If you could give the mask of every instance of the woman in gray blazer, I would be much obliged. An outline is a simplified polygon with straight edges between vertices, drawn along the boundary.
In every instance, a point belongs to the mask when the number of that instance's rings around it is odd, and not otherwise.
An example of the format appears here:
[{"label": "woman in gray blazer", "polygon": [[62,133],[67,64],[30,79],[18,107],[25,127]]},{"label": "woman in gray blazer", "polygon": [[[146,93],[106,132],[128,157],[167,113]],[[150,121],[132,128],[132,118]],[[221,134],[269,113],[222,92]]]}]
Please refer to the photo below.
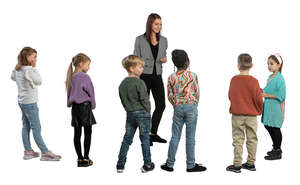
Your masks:
[{"label": "woman in gray blazer", "polygon": [[165,107],[165,97],[164,86],[162,78],[162,64],[167,62],[166,51],[168,46],[167,42],[167,38],[160,35],[162,24],[161,17],[157,14],[152,13],[148,17],[146,28],[146,32],[136,38],[134,51],[134,55],[140,56],[145,62],[144,69],[143,73],[140,78],[144,81],[147,87],[148,94],[152,93],[155,103],[155,109],[152,116],[152,124],[150,136],[150,144],[152,147],[153,142],[166,143],[167,141],[159,136],[157,134],[158,127]]}]

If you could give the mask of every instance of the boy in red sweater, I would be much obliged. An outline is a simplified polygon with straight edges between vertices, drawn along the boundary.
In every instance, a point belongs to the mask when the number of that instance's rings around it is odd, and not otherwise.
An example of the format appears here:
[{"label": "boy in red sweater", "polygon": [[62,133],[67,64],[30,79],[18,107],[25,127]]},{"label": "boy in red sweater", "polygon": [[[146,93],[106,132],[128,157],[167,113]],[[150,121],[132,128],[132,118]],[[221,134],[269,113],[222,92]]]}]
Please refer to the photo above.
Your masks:
[{"label": "boy in red sweater", "polygon": [[[250,170],[251,171],[256,171],[255,166],[257,143],[257,115],[261,115],[263,106],[262,92],[257,79],[249,75],[249,70],[253,67],[251,55],[247,54],[240,54],[238,58],[238,67],[240,74],[233,77],[231,80],[229,91],[229,97],[231,104],[230,108],[230,112],[232,115],[232,132],[234,151],[234,158],[233,165],[228,166],[225,170],[239,173],[241,172],[241,168]],[[247,162],[243,164],[242,163],[243,144],[245,139],[245,134],[247,138],[246,144],[248,155]]]}]

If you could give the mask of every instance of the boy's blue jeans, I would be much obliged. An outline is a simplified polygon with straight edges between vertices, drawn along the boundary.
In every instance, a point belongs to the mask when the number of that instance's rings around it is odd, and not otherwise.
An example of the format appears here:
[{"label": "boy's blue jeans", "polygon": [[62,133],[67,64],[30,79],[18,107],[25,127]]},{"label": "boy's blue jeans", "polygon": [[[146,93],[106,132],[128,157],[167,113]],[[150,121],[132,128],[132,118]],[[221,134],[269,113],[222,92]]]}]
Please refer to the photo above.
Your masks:
[{"label": "boy's blue jeans", "polygon": [[19,104],[20,107],[22,112],[22,123],[23,121],[22,136],[23,144],[26,151],[30,151],[32,150],[30,142],[30,130],[32,130],[33,136],[36,143],[42,152],[48,152],[48,150],[42,138],[41,133],[41,127],[39,117],[39,110],[36,102],[31,104]]},{"label": "boy's blue jeans", "polygon": [[140,111],[131,112],[127,112],[126,128],[126,132],[123,138],[122,144],[120,150],[118,158],[117,167],[121,167],[123,168],[125,166],[127,153],[132,142],[137,128],[139,128],[139,136],[142,144],[141,144],[143,156],[144,164],[147,165],[151,164],[150,142],[150,139],[149,134],[150,130],[151,118],[150,113],[144,110],[140,110]]},{"label": "boy's blue jeans", "polygon": [[198,112],[197,105],[183,104],[182,105],[178,105],[174,107],[174,111],[172,129],[172,136],[169,145],[167,164],[168,167],[173,167],[175,162],[175,157],[181,136],[182,129],[184,124],[186,124],[186,161],[187,169],[193,168],[195,164],[195,154],[194,150],[195,146],[195,134],[197,122]]}]

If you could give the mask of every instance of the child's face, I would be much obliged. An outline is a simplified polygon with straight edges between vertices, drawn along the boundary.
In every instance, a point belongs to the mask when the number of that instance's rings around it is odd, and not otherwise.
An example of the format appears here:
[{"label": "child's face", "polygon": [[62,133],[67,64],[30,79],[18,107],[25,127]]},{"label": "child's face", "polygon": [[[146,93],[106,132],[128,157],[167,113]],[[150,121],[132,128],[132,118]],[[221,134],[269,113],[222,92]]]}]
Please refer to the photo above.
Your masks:
[{"label": "child's face", "polygon": [[162,23],[161,19],[155,19],[155,20],[152,25],[152,32],[157,33],[159,33],[161,31]]},{"label": "child's face", "polygon": [[37,59],[35,58],[37,58],[37,54],[36,53],[32,53],[31,55],[26,56],[28,62],[33,66],[37,65],[36,64]]},{"label": "child's face", "polygon": [[270,59],[269,58],[267,63],[268,65],[268,70],[271,72],[278,72],[280,68],[281,64],[277,64],[274,60]]},{"label": "child's face", "polygon": [[136,66],[131,68],[131,73],[135,75],[136,77],[140,77],[140,76],[142,73],[144,69],[143,65],[139,64],[137,65]]},{"label": "child's face", "polygon": [[86,73],[88,70],[89,70],[91,61],[86,61],[88,62],[81,62],[80,64],[82,71]]}]

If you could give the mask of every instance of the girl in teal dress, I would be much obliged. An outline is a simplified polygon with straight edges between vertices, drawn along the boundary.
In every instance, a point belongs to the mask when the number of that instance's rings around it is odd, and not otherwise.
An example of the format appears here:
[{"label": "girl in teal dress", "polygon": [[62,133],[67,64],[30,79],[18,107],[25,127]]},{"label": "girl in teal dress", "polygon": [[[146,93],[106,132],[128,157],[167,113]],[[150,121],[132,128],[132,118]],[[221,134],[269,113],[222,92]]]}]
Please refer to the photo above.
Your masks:
[{"label": "girl in teal dress", "polygon": [[282,155],[281,145],[282,139],[281,129],[284,119],[285,106],[286,90],[285,81],[281,73],[282,68],[283,64],[283,60],[279,54],[273,54],[268,59],[268,67],[269,71],[273,73],[273,74],[269,76],[268,81],[266,86],[263,90],[263,97],[265,98],[262,119],[263,124],[269,133],[273,142],[273,148],[271,151],[267,152],[267,156],[265,156],[265,160],[272,160],[281,159]]}]

